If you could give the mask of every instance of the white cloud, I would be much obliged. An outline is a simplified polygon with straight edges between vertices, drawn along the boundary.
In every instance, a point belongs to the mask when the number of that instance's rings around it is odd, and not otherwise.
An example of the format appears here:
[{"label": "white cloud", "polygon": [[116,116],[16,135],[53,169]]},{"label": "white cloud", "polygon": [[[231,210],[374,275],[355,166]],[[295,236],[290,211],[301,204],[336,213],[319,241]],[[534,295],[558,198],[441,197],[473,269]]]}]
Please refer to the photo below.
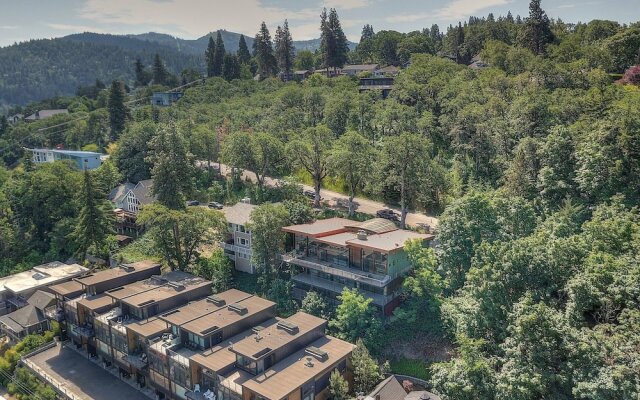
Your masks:
[{"label": "white cloud", "polygon": [[78,25],[68,24],[46,23],[45,25],[50,28],[60,31],[73,32],[84,32],[105,33],[102,29],[92,26]]},{"label": "white cloud", "polygon": [[455,0],[446,6],[440,9],[436,10],[434,17],[449,20],[454,20],[466,18],[484,9],[495,6],[505,5],[511,2],[511,0]]},{"label": "white cloud", "polygon": [[413,22],[423,20],[428,18],[432,15],[424,13],[418,13],[414,14],[403,14],[390,16],[384,19],[387,21],[393,23],[409,22]]},{"label": "white cloud", "polygon": [[370,4],[370,0],[324,0],[324,7],[328,8],[332,8],[348,10],[361,8],[366,7]]},{"label": "white cloud", "polygon": [[557,7],[558,9],[562,9],[575,8],[576,6],[576,4],[565,4],[561,5],[558,5]]},{"label": "white cloud", "polygon": [[[99,23],[109,25],[109,31],[115,25],[125,25],[129,28],[152,25],[164,27],[163,31],[197,37],[217,29],[226,29],[252,35],[258,30],[260,22],[264,21],[271,27],[288,19],[293,33],[299,32],[302,36],[310,33],[310,29],[306,25],[312,22],[318,24],[320,9],[306,9],[295,11],[263,6],[259,0],[236,0],[232,1],[216,0],[111,0],[107,2],[103,0],[88,0],[80,12],[81,17]],[[347,0],[348,3],[357,2],[363,0]],[[317,30],[310,38],[319,36]]]},{"label": "white cloud", "polygon": [[18,26],[10,25],[2,25],[1,24],[0,29],[5,30],[15,30],[19,28]]}]

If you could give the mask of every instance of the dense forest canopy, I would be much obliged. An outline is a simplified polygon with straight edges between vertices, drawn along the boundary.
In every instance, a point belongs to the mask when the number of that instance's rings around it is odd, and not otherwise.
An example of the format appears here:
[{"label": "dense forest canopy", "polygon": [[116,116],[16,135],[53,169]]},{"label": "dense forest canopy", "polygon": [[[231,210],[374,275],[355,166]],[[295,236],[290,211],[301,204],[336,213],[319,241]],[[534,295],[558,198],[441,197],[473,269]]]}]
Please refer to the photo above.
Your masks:
[{"label": "dense forest canopy", "polygon": [[[575,25],[548,19],[537,0],[533,0],[527,18],[510,16],[475,18],[441,32],[437,26],[416,33],[376,32],[368,24],[355,51],[335,53],[342,31],[334,9],[323,13],[321,47],[317,54],[299,51],[292,63],[332,68],[346,61],[404,65],[387,99],[377,92],[359,92],[357,78],[314,75],[302,82],[284,82],[274,76],[291,68],[288,36],[282,23],[275,52],[267,25],[260,27],[255,58],[227,54],[223,40],[207,42],[212,77],[185,89],[183,98],[169,108],[148,105],[148,94],[177,80],[159,58],[138,69],[138,91],[128,101],[122,82],[93,87],[92,95],[52,99],[43,104],[68,106],[72,113],[36,123],[0,124],[0,154],[6,167],[0,167],[0,265],[7,272],[44,261],[62,259],[88,251],[107,254],[114,248],[104,231],[86,223],[86,216],[103,213],[99,197],[119,182],[152,179],[161,204],[144,209],[143,219],[150,224],[152,243],[171,242],[169,225],[204,233],[221,222],[212,214],[184,208],[184,199],[222,200],[239,187],[257,203],[277,201],[283,205],[263,204],[252,220],[262,290],[288,313],[295,309],[286,272],[275,261],[284,224],[307,222],[313,214],[286,183],[274,189],[264,186],[265,176],[297,178],[318,187],[325,186],[440,216],[435,249],[409,244],[409,255],[415,268],[401,287],[403,302],[385,327],[356,291],[346,290],[329,326],[347,341],[361,337],[376,357],[394,357],[398,348],[436,336],[456,345],[450,360],[432,359],[427,374],[431,387],[446,399],[636,399],[640,394],[640,264],[640,69],[640,25],[597,20]],[[111,158],[92,174],[84,174],[63,163],[35,166],[23,155],[23,145],[107,151]],[[241,179],[217,180],[205,169],[195,167],[195,159],[209,165],[219,160],[254,172],[257,183],[243,188]],[[155,248],[156,254],[181,254],[171,265],[181,269],[216,270],[208,261],[173,248]],[[329,313],[319,298],[309,298],[301,306],[324,316]],[[265,73],[260,81],[245,75],[252,67]],[[489,64],[487,68],[469,68],[473,59]],[[92,232],[93,242],[79,240],[81,232]]]}]

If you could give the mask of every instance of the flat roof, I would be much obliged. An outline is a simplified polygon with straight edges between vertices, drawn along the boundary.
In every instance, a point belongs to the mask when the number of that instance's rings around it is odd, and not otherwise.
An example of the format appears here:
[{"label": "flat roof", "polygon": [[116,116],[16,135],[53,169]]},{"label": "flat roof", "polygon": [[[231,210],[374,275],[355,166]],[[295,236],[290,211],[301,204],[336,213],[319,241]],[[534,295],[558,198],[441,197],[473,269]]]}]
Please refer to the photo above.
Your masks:
[{"label": "flat roof", "polygon": [[32,268],[32,269],[1,278],[0,279],[0,293],[8,290],[18,294],[24,291],[31,290],[35,288],[39,288],[71,279],[87,272],[88,269],[77,264],[67,264],[59,262],[53,262],[41,265]]},{"label": "flat roof", "polygon": [[111,297],[103,294],[97,294],[99,295],[86,297],[78,300],[77,304],[81,305],[90,310],[93,311],[100,309],[107,306],[111,305],[115,306]]},{"label": "flat roof", "polygon": [[234,205],[229,207],[225,207],[221,210],[225,217],[228,223],[232,223],[238,225],[245,225],[249,222],[251,213],[259,206],[250,204],[247,203],[239,202]]},{"label": "flat roof", "polygon": [[[161,286],[132,295],[123,299],[122,301],[133,306],[142,306],[152,302],[156,303],[181,294],[207,286],[211,286],[212,282],[199,277],[194,276],[192,279],[169,283]],[[170,283],[175,283],[176,286],[172,286]]]},{"label": "flat roof", "polygon": [[126,326],[127,329],[142,337],[149,338],[160,334],[168,330],[166,322],[156,317],[152,317],[144,320],[136,321],[131,323]]},{"label": "flat roof", "polygon": [[434,235],[427,234],[423,234],[407,230],[396,230],[390,232],[368,235],[365,240],[360,239],[357,237],[348,241],[348,245],[349,245],[387,252],[391,252],[403,248],[407,240],[419,239],[426,240],[430,240],[434,238]]},{"label": "flat roof", "polygon": [[157,268],[159,264],[150,260],[146,260],[126,265],[132,268],[129,272],[120,266],[99,271],[77,279],[75,280],[86,286],[94,285],[95,284],[112,280],[137,272],[150,269]]},{"label": "flat roof", "polygon": [[[352,352],[354,345],[331,336],[325,336],[311,343],[305,348],[297,351],[276,364],[265,372],[244,381],[243,386],[251,391],[269,399],[282,399],[315,377],[324,375],[341,360]],[[310,347],[314,347],[326,353],[326,358],[311,356],[305,349]]]},{"label": "flat roof", "polygon": [[[253,328],[246,330],[211,348],[194,355],[190,359],[196,363],[215,372],[222,370],[234,364],[236,360],[236,354],[230,350],[234,344],[246,338],[254,336],[255,332]],[[279,321],[275,317],[263,322],[259,326],[266,329],[274,325]]]},{"label": "flat roof", "polygon": [[[207,298],[192,302],[184,306],[172,310],[159,315],[159,318],[173,325],[180,326],[188,322],[199,318],[228,305],[252,296],[252,295],[236,289],[232,289],[216,294]],[[224,301],[224,304],[212,302],[209,298],[216,298]]]},{"label": "flat roof", "polygon": [[347,226],[357,226],[359,222],[343,218],[335,217],[329,219],[317,220],[311,223],[288,226],[283,228],[283,231],[293,233],[305,235],[313,237],[327,236],[329,235],[343,232]]},{"label": "flat roof", "polygon": [[181,328],[193,333],[204,336],[204,332],[208,331],[215,327],[217,327],[221,329],[232,325],[246,318],[250,317],[275,305],[275,303],[257,296],[251,296],[232,304],[233,306],[246,307],[246,312],[240,313],[231,309],[228,305],[210,313],[186,323],[181,326]]},{"label": "flat roof", "polygon": [[56,294],[63,296],[67,296],[76,293],[83,292],[83,286],[77,281],[72,280],[66,282],[50,286],[49,285],[49,290]]},{"label": "flat roof", "polygon": [[163,283],[154,282],[153,278],[148,278],[143,280],[134,282],[126,285],[121,286],[105,291],[104,293],[109,296],[116,300],[122,300],[128,297],[156,288]]},{"label": "flat roof", "polygon": [[342,247],[346,247],[348,241],[357,237],[357,234],[350,232],[345,232],[332,235],[320,237],[315,239],[315,241],[325,243],[330,245],[334,245]]},{"label": "flat roof", "polygon": [[[278,322],[279,323],[259,332],[261,340],[257,340],[253,337],[244,339],[233,346],[233,352],[255,359],[259,359],[269,353],[278,349],[305,334],[311,331],[319,328],[327,324],[326,320],[314,316],[303,312],[299,312],[291,316]],[[297,328],[293,333],[280,327],[283,322],[296,326]]]}]

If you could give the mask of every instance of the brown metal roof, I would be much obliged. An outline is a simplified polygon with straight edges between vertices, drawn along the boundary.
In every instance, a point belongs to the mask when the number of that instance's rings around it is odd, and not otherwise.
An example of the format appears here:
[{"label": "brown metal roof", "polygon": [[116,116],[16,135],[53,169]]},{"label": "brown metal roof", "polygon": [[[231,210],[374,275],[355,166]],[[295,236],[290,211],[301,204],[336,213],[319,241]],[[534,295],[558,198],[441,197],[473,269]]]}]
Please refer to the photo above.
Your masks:
[{"label": "brown metal roof", "polygon": [[240,321],[274,306],[274,302],[255,296],[251,296],[235,303],[229,303],[233,306],[246,307],[246,311],[242,314],[231,309],[228,305],[210,313],[186,323],[181,326],[181,328],[194,333],[199,334],[216,326],[221,329],[227,327]]},{"label": "brown metal roof", "polygon": [[88,309],[94,311],[98,310],[110,305],[114,305],[112,298],[108,296],[103,294],[99,294],[99,295],[87,297],[79,300],[78,304],[83,306]]},{"label": "brown metal roof", "polygon": [[[253,337],[247,338],[239,342],[233,346],[233,352],[255,359],[261,358],[265,354],[276,350],[311,331],[322,328],[328,321],[303,312],[299,312],[286,319],[282,320],[277,324],[259,332],[260,341]],[[296,326],[298,329],[293,332],[281,328],[282,322]]]},{"label": "brown metal roof", "polygon": [[[215,372],[220,371],[234,364],[236,360],[236,354],[229,349],[234,346],[233,344],[241,341],[246,338],[255,336],[253,329],[248,329],[224,341],[218,345],[209,349],[194,355],[190,359],[194,362]],[[275,325],[279,321],[275,317],[261,323],[260,326],[265,329]]]},{"label": "brown metal roof", "polygon": [[160,334],[164,332],[168,331],[166,322],[156,317],[153,317],[148,319],[128,324],[126,328],[131,331],[142,337],[149,338]]},{"label": "brown metal roof", "polygon": [[63,296],[67,296],[75,294],[80,294],[84,290],[82,285],[78,282],[74,280],[62,283],[50,286],[49,285],[49,289],[54,293]]},{"label": "brown metal roof", "polygon": [[314,237],[326,236],[339,233],[344,232],[347,226],[356,226],[359,222],[343,218],[334,217],[332,218],[321,220],[306,224],[295,225],[284,227],[283,231]]},{"label": "brown metal roof", "polygon": [[276,364],[265,372],[243,382],[244,387],[268,399],[279,399],[286,398],[289,394],[314,378],[321,376],[334,368],[341,360],[349,355],[355,346],[349,343],[330,336],[324,336],[309,345],[327,353],[327,358],[319,358],[310,356],[304,348],[292,354]]},{"label": "brown metal roof", "polygon": [[381,218],[374,218],[364,222],[353,225],[349,225],[348,228],[353,228],[357,230],[361,229],[375,234],[379,234],[396,230],[398,230],[398,228],[393,221]]},{"label": "brown metal roof", "polygon": [[234,303],[252,296],[252,295],[236,289],[231,289],[209,297],[219,299],[225,302],[223,304],[219,305],[207,298],[189,303],[189,304],[175,309],[158,316],[163,320],[173,325],[180,326],[188,322],[199,318],[228,305],[229,304]]},{"label": "brown metal roof", "polygon": [[104,292],[107,295],[111,297],[116,300],[122,300],[129,297],[158,287],[165,282],[160,283],[152,278],[140,281],[137,281],[129,284],[111,289]]},{"label": "brown metal roof", "polygon": [[157,287],[134,294],[123,299],[122,301],[133,306],[139,306],[144,305],[150,302],[159,302],[177,295],[198,289],[205,286],[211,286],[212,282],[199,277],[194,277],[186,281],[172,281],[178,286],[173,286],[169,284],[165,284]]},{"label": "brown metal roof", "polygon": [[128,271],[121,267],[112,268],[92,273],[75,279],[78,282],[86,286],[92,285],[103,282],[119,278],[119,277],[128,275],[134,272],[137,272],[149,269],[157,268],[159,264],[150,260],[146,260],[127,265],[133,269]]}]

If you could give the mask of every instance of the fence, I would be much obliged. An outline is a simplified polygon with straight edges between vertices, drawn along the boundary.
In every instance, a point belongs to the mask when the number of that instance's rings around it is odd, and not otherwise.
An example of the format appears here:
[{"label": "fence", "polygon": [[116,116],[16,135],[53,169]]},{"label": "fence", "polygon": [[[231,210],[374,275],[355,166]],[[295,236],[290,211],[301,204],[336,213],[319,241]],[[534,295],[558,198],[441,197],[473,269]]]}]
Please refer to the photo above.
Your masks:
[{"label": "fence", "polygon": [[[72,392],[63,385],[60,384],[54,377],[49,375],[32,361],[24,358],[20,360],[20,364],[24,365],[37,375],[37,377],[48,384],[61,396],[65,399],[70,400],[83,400],[83,398],[79,397]],[[56,345],[55,341],[53,345]]]}]

